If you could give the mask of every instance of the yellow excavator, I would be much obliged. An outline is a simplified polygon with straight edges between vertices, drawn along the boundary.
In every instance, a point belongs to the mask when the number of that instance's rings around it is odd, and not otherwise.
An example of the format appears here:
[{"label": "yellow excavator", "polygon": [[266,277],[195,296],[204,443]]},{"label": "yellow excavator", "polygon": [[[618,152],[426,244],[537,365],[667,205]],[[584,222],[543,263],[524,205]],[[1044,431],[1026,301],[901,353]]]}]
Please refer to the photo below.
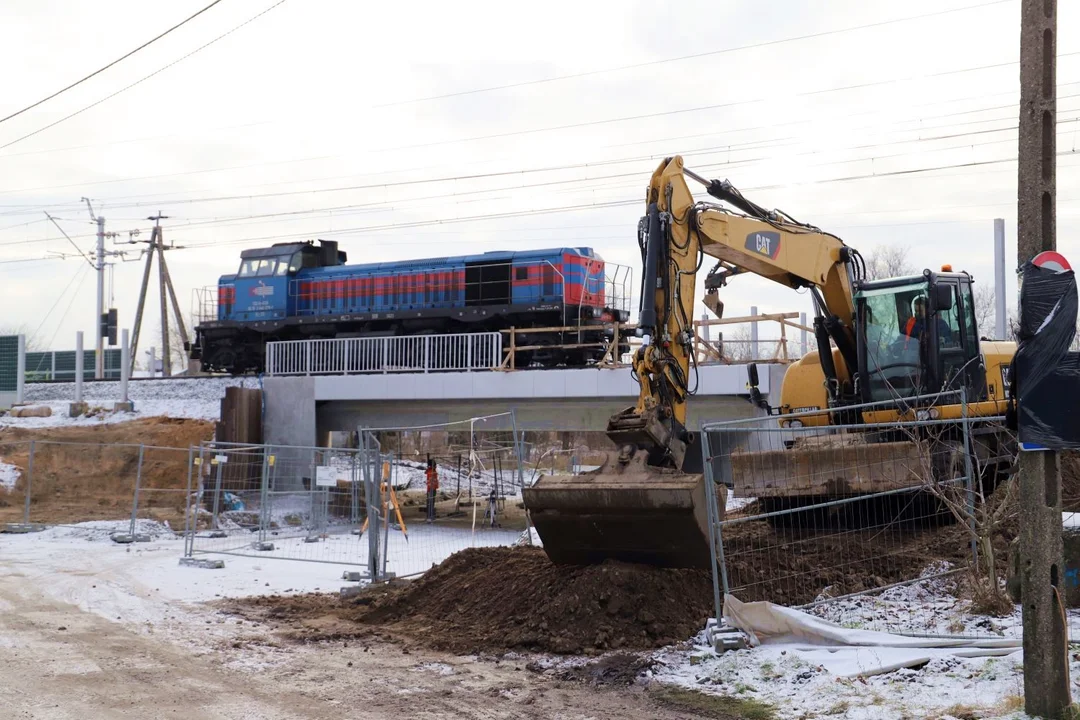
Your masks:
[{"label": "yellow excavator", "polygon": [[[719,318],[724,310],[717,291],[733,276],[750,272],[791,288],[808,290],[817,311],[812,326],[817,348],[787,368],[778,406],[770,407],[758,391],[755,366],[747,371],[751,400],[785,427],[891,422],[920,418],[959,418],[963,410],[956,394],[946,395],[926,409],[896,400],[965,389],[968,417],[986,417],[1004,414],[1014,343],[980,341],[974,311],[971,276],[947,267],[915,276],[869,281],[861,255],[836,236],[750,201],[727,181],[708,180],[685,168],[681,156],[666,159],[652,175],[637,236],[644,266],[638,333],[642,343],[633,356],[633,374],[640,384],[638,402],[610,419],[606,433],[618,448],[596,472],[572,476],[544,476],[522,493],[527,510],[551,561],[562,564],[589,564],[611,559],[674,567],[707,567],[710,561],[702,461],[697,434],[686,427],[687,401],[695,389],[689,380],[694,367],[692,318],[696,282],[707,255],[717,260],[705,279],[705,303]],[[846,453],[793,443],[791,449],[730,454],[736,492],[789,501],[819,499],[842,486],[849,495],[874,489],[858,484],[868,478],[845,477]],[[776,477],[769,492],[740,485],[740,465],[791,472],[792,458],[812,476],[831,477],[830,489],[803,484],[795,477]],[[910,456],[912,442],[879,433],[864,433],[855,439],[873,443],[875,464],[895,468]],[[1007,440],[990,430],[974,442],[984,468],[1012,462]],[[719,204],[694,201],[686,180],[699,182]],[[857,407],[880,401],[893,402],[886,409]],[[719,513],[727,492],[718,492]],[[821,472],[828,463],[838,464],[834,471]]]}]

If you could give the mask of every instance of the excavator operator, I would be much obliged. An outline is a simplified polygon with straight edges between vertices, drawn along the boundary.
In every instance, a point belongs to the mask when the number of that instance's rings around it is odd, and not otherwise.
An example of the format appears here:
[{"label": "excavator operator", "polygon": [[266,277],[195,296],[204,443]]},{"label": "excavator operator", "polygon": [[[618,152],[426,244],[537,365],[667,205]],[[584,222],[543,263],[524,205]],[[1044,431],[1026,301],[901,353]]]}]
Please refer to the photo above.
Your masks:
[{"label": "excavator operator", "polygon": [[[926,329],[927,299],[924,295],[918,295],[913,302],[913,314],[908,320],[905,326],[904,333],[908,339],[919,339]],[[936,320],[939,338],[939,342],[948,343],[952,341],[952,332],[947,322],[939,316]]]}]

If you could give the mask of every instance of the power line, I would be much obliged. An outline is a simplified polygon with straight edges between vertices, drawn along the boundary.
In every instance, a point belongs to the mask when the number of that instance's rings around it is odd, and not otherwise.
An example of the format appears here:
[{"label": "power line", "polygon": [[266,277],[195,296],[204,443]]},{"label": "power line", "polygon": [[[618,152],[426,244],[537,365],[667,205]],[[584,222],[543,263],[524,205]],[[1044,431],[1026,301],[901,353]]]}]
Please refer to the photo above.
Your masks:
[{"label": "power line", "polygon": [[[404,146],[376,151],[381,152],[407,150],[506,137],[543,132],[548,132],[614,123],[628,122],[636,120],[711,110],[765,102],[767,99],[757,99],[679,109],[649,114],[616,118],[610,118],[558,126],[513,131],[509,132]],[[303,158],[256,163],[246,165],[188,171],[150,176],[123,178],[55,186],[46,186],[31,188],[24,188],[0,191],[0,194],[56,189],[78,186],[119,183],[135,180],[142,180],[173,177],[245,169],[270,165],[288,164],[328,159],[336,156],[312,156]],[[856,85],[820,89],[796,94],[793,97],[817,95],[854,89],[862,89],[873,86],[900,82],[918,78],[910,77],[907,78],[893,78]],[[1017,64],[1014,62],[1006,62],[940,72],[923,77],[935,77],[973,72],[982,70],[998,68]],[[742,130],[765,129],[760,126],[734,130],[727,129],[726,133],[734,133]],[[1080,51],[1058,55],[1061,57],[1080,56]],[[954,114],[968,114],[984,111],[976,109]],[[658,139],[629,144],[645,144],[661,141]],[[789,122],[767,127],[776,127],[783,125],[800,124],[796,122]],[[908,120],[895,123],[913,122],[918,120]],[[1003,109],[1013,106],[1007,105],[999,107]],[[986,108],[987,111],[999,108]],[[0,149],[8,146],[3,144]],[[1062,99],[1074,96],[1066,96]],[[1009,0],[999,0],[1004,2]]]},{"label": "power line", "polygon": [[29,339],[28,344],[32,344],[34,340],[40,332],[70,287],[85,269],[83,266],[78,266],[70,281],[69,281],[32,334]]},{"label": "power line", "polygon": [[[670,153],[658,153],[593,162],[499,171],[378,183],[241,195],[211,196],[196,198],[157,199],[145,202],[111,204],[115,208],[186,204],[285,197],[298,195],[383,189],[519,176],[532,174],[586,169],[655,160],[666,156]],[[627,172],[592,177],[563,179],[508,187],[504,186],[418,198],[404,198],[396,202],[405,202],[556,185],[636,177],[639,172]],[[894,145],[934,142],[1015,130],[1015,124],[996,128],[975,130],[924,137],[864,144],[826,150],[825,152],[836,153]],[[309,210],[242,216],[228,219],[244,219],[304,213],[340,211],[386,204],[394,201],[326,207]],[[930,149],[888,155],[845,159],[826,164],[848,163],[918,153],[929,153],[970,147],[994,142]],[[716,146],[707,148],[687,149],[679,154],[687,155],[697,153],[720,154],[739,150],[738,146]],[[755,162],[785,159],[785,156],[774,155],[737,159],[719,166],[740,165]],[[822,151],[808,151],[787,156],[794,157],[818,154]],[[764,150],[775,146],[763,145],[745,150]],[[1058,121],[1060,126],[1074,119]]]},{"label": "power line", "polygon": [[818,38],[857,31],[981,8],[1013,1],[1011,0],[995,0],[972,5],[871,23],[781,39],[650,61],[529,81],[520,82],[392,102],[374,106],[378,108],[391,107],[528,86],[532,86],[611,73],[712,56]]},{"label": "power line", "polygon": [[191,16],[117,59],[99,69],[42,99],[11,114],[0,119],[0,123],[5,122],[43,104],[105,71],[142,50],[189,22],[218,4],[222,0],[215,0],[208,5]]},{"label": "power line", "polygon": [[[272,165],[287,164],[312,161],[323,159],[327,159],[334,156],[314,156],[311,157],[251,164],[238,166],[231,166],[220,168],[214,168],[148,176],[105,180],[101,181],[91,181],[87,183],[75,183],[57,186],[44,186],[32,188],[25,188],[6,190],[0,191],[0,194],[7,194],[21,192],[26,192],[43,190],[60,189],[77,186],[124,182],[136,180],[142,180],[173,177],[215,172],[220,172]],[[1002,109],[1010,109],[1015,108],[1015,104],[1009,104],[985,108],[980,108],[969,110],[942,114],[938,115],[899,121],[892,123],[893,126],[914,122],[923,122],[928,119],[943,118],[985,112]],[[767,129],[773,127],[779,127],[784,125],[801,124],[799,121],[793,122],[780,123],[772,126],[758,126],[745,128],[731,129],[726,129],[726,133],[731,134],[741,131]],[[253,197],[268,197],[275,196],[271,194],[253,195],[246,195],[226,196],[222,199],[247,199]],[[578,166],[593,166],[623,162],[623,160],[607,160],[581,164]],[[941,74],[946,74],[964,72],[991,67],[999,67],[999,64],[946,72]],[[662,141],[660,139],[629,143],[626,145],[640,145],[656,143]],[[56,205],[47,205],[34,207],[29,209],[36,210],[54,207]],[[316,189],[314,190],[294,191],[295,194],[301,194],[307,192],[321,192],[322,190]],[[865,128],[877,128],[881,125],[867,125],[854,128],[855,130]],[[734,144],[729,144],[721,147],[731,149],[741,146]],[[1058,99],[1065,99],[1073,97],[1077,97],[1077,95],[1066,95]],[[692,152],[698,152],[698,150],[684,150],[682,154],[688,154]],[[763,140],[761,141],[754,141],[748,144],[757,144],[769,141]],[[152,193],[142,197],[153,197],[161,193]],[[17,212],[5,212],[0,215],[7,215],[18,214]],[[391,174],[400,171],[389,171],[376,174]],[[562,166],[554,169],[567,169],[574,166]],[[150,205],[156,205],[162,202],[161,200],[156,200]],[[1062,83],[1061,87],[1079,83]],[[120,205],[116,207],[134,207],[134,205]],[[301,181],[299,182],[312,182],[317,181],[317,179]],[[1080,51],[1076,53],[1070,53],[1067,55],[1080,55]],[[351,186],[361,190],[363,186]],[[612,121],[620,121],[627,118],[615,119]],[[893,82],[896,80],[887,80],[881,82]],[[284,184],[291,184],[298,181],[291,181]],[[685,110],[680,110],[672,112],[685,112]],[[972,121],[975,122],[990,122],[988,121]],[[922,130],[933,129],[924,127]],[[956,100],[945,101],[948,102],[955,102]],[[667,139],[681,139],[677,137]],[[812,91],[812,94],[821,91]],[[523,132],[535,132],[533,131],[520,131]],[[182,202],[188,202],[188,200],[182,200]],[[682,136],[685,137],[696,137],[694,136]],[[929,103],[932,105],[937,103]],[[280,193],[283,195],[288,193]],[[380,185],[377,187],[384,187]]]},{"label": "power line", "polygon": [[187,59],[235,32],[259,18],[285,2],[287,0],[279,0],[274,4],[252,17],[185,55],[173,61],[136,81],[97,101],[38,129],[0,146],[0,149],[4,149],[47,130],[89,110],[154,77],[162,72]]},{"label": "power line", "polygon": [[[60,317],[67,317],[75,300],[76,299],[84,281],[89,273],[84,268],[83,273],[71,296],[71,298],[62,316]],[[62,323],[63,322],[57,324],[57,326],[47,346],[52,347],[56,337],[59,333]]]},{"label": "power line", "polygon": [[[774,98],[766,97],[760,99],[746,100],[628,116],[613,118],[606,118],[590,121],[497,133],[401,146],[379,150],[376,152],[394,152],[485,140],[496,139],[571,129],[575,129],[648,119],[761,103]],[[894,78],[858,85],[829,88],[819,90],[794,93],[789,97],[800,97],[838,92],[906,81],[913,78]],[[965,73],[1017,64],[1016,62],[995,64],[938,73],[933,76],[938,76]],[[1080,55],[1080,51],[1057,55],[1060,58]]]},{"label": "power line", "polygon": [[[638,177],[641,173],[632,171],[584,178],[568,178],[532,183],[452,192],[388,201],[330,206],[300,210],[284,211],[191,221],[176,227],[222,226],[250,220],[304,216],[322,213],[337,213],[383,207],[388,210],[398,209],[401,204],[510,191],[586,183],[605,183],[591,190],[624,186],[610,181]],[[266,194],[262,196],[224,196],[222,200],[248,199],[256,197],[352,190],[366,190],[491,178],[521,176],[529,174],[596,167],[608,164],[621,164],[646,160],[655,160],[665,156],[659,154],[594,163],[534,168],[368,185]],[[1001,127],[933,136],[851,146],[828,150],[829,153],[842,153],[857,150],[918,143],[926,143],[1006,132],[1015,130],[1015,124]],[[848,158],[820,163],[813,167],[874,161],[919,154],[953,151],[1009,142],[1005,139],[891,153]],[[759,156],[718,163],[702,164],[702,168],[718,169],[819,154],[816,149],[782,156]],[[728,147],[688,149],[681,154],[705,153],[699,160],[710,154],[722,154],[729,151]],[[60,238],[49,237],[0,242],[0,246],[40,243]],[[178,204],[181,200],[160,200],[150,204]],[[195,198],[186,202],[210,201],[215,198]],[[1059,119],[1059,125],[1073,122],[1075,118]],[[586,191],[591,188],[580,188],[576,191]],[[75,237],[90,237],[84,234]]]}]

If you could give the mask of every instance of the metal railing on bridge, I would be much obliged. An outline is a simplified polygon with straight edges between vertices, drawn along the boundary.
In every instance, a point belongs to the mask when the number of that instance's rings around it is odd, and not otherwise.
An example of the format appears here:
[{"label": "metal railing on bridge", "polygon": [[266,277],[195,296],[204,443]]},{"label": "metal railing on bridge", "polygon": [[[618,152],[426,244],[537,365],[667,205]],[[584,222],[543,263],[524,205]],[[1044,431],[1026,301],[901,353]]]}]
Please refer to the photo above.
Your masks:
[{"label": "metal railing on bridge", "polygon": [[266,345],[266,375],[351,374],[372,373],[489,370],[499,368],[503,356],[502,334],[498,332],[435,335],[324,339],[271,342]]},{"label": "metal railing on bridge", "polygon": [[[605,326],[576,326],[533,328],[514,328],[493,332],[432,335],[299,340],[266,343],[266,375],[354,374],[369,373],[492,370],[510,371],[529,367],[521,364],[521,355],[537,349],[573,351],[602,344],[603,356],[594,366],[607,368],[628,366],[641,340],[635,336],[636,324],[613,323],[608,337],[589,343],[577,343],[574,338],[584,330],[595,331]],[[730,364],[759,361],[785,363],[792,362],[806,352],[810,329],[798,312],[788,312],[715,319],[703,318],[694,322],[693,348],[698,364]],[[779,338],[758,339],[756,326],[761,323],[776,323],[779,328]],[[710,338],[712,326],[746,326],[743,330]],[[801,331],[801,341],[792,343],[787,334],[788,329]],[[534,344],[546,334],[554,334],[557,338],[544,344]]]}]

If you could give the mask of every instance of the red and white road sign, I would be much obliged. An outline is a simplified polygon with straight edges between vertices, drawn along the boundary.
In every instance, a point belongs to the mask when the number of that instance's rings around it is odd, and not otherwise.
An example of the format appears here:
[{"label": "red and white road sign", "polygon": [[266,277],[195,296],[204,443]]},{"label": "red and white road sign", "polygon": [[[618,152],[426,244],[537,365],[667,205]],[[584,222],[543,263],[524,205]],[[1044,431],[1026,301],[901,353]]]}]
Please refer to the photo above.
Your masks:
[{"label": "red and white road sign", "polygon": [[1044,251],[1035,256],[1031,261],[1035,266],[1060,273],[1072,270],[1071,266],[1064,256],[1057,252],[1053,251]]}]

